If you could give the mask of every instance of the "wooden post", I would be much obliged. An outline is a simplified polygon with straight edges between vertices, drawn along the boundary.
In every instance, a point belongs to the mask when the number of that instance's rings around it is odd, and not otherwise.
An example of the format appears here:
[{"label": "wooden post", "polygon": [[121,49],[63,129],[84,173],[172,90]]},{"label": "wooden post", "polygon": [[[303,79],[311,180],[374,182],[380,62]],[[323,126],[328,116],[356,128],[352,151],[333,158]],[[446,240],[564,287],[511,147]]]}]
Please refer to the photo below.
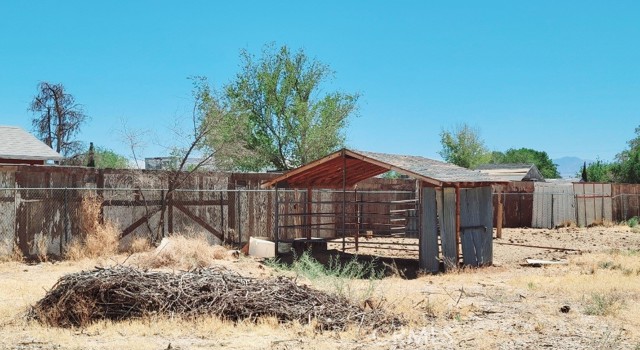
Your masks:
[{"label": "wooden post", "polygon": [[460,228],[461,224],[461,220],[460,215],[461,215],[460,200],[460,186],[457,182],[454,187],[455,189],[455,194],[456,208],[455,215],[456,237],[456,256],[458,260],[457,263],[459,263],[461,256],[460,257],[461,232]]},{"label": "wooden post", "polygon": [[355,251],[358,252],[359,248],[359,234],[361,227],[361,210],[357,192],[357,184],[354,190],[354,198],[355,206],[356,220],[355,241]]},{"label": "wooden post", "polygon": [[169,193],[167,196],[167,213],[168,229],[168,233],[173,235],[174,231],[174,220],[173,203],[172,196],[173,198],[173,193]]},{"label": "wooden post", "polygon": [[346,155],[343,149],[342,155],[343,159],[342,170],[342,190],[343,194],[342,199],[342,251],[345,252],[346,240],[346,178],[347,174],[346,169]]},{"label": "wooden post", "polygon": [[274,213],[275,217],[274,218],[275,222],[274,229],[275,253],[276,258],[278,255],[279,235],[279,203],[278,188],[279,184],[277,182],[275,185],[275,196]]},{"label": "wooden post", "polygon": [[498,238],[502,238],[503,215],[503,211],[502,194],[498,192],[498,205],[497,209],[496,226],[496,237]]},{"label": "wooden post", "polygon": [[312,211],[312,191],[311,187],[308,187],[307,190],[306,203],[305,224],[307,232],[307,239],[311,241],[312,232],[312,228],[311,230],[312,224],[312,219],[311,215]]}]

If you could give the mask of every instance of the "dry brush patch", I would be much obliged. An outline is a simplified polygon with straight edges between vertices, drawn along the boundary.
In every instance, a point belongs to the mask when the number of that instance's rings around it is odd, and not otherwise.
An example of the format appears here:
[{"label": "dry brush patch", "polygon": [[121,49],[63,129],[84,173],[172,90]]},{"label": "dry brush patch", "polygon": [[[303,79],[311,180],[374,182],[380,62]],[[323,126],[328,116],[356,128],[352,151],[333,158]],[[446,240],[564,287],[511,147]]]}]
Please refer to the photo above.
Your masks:
[{"label": "dry brush patch", "polygon": [[80,224],[81,236],[76,238],[67,248],[65,254],[65,258],[71,260],[79,260],[87,258],[94,258],[113,255],[117,253],[120,235],[120,232],[116,224],[108,221],[102,223],[101,210],[101,199],[94,195],[89,195],[83,197],[80,207]]},{"label": "dry brush patch", "polygon": [[172,268],[185,270],[189,270],[211,266],[218,260],[227,259],[230,255],[229,250],[222,246],[209,244],[204,235],[191,235],[187,236],[178,234],[174,234],[164,239],[155,251],[140,254],[133,259],[132,263],[142,268],[152,269],[159,268]]},{"label": "dry brush patch", "polygon": [[282,323],[291,322],[308,323],[315,322],[317,329],[344,331],[350,326],[357,325],[365,329],[383,329],[392,330],[403,323],[402,319],[386,314],[382,309],[368,310],[351,303],[345,298],[316,290],[304,285],[298,285],[294,279],[280,277],[263,280],[245,277],[221,267],[176,273],[146,271],[129,267],[120,266],[115,268],[99,269],[66,275],[30,310],[29,317],[48,325],[62,327],[85,326],[100,320],[113,320],[118,321],[148,317],[156,315],[189,318],[210,315],[233,321],[254,320],[265,317],[272,317]]}]

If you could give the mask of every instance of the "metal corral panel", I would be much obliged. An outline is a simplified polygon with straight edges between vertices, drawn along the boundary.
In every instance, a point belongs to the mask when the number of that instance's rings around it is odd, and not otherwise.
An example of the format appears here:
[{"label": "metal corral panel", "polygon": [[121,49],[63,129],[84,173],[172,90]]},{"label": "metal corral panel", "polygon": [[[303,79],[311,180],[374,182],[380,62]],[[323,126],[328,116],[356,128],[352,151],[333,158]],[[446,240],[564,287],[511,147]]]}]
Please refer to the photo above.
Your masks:
[{"label": "metal corral panel", "polygon": [[572,183],[534,183],[534,189],[532,223],[532,227],[537,228],[553,228],[559,226],[565,226],[576,221],[575,216],[576,210],[574,188]]},{"label": "metal corral panel", "polygon": [[461,235],[463,258],[463,264],[471,266],[477,266],[490,265],[492,260],[493,216],[492,193],[491,187],[479,187],[481,188],[463,189],[460,191],[461,227]]},{"label": "metal corral panel", "polygon": [[438,233],[437,216],[436,191],[432,188],[424,188],[423,193],[422,226],[421,228],[419,252],[419,265],[421,269],[434,273],[439,271],[439,260]]},{"label": "metal corral panel", "polygon": [[595,224],[602,224],[603,222],[612,220],[611,184],[595,183],[573,183],[576,198],[577,216],[577,222],[579,226],[587,226]]},{"label": "metal corral panel", "polygon": [[449,264],[457,265],[457,249],[455,211],[456,211],[455,196],[455,188],[444,188],[441,190],[436,190],[436,196],[438,209],[438,213],[440,220],[440,234],[442,250],[442,254],[445,264],[445,268]]}]

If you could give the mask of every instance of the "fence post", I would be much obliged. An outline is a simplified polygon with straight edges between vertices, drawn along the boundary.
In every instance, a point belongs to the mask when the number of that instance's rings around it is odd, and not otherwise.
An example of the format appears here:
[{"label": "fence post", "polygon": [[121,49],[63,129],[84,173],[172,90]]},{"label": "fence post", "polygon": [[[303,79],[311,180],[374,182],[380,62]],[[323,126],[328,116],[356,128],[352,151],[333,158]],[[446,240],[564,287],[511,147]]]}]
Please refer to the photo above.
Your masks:
[{"label": "fence post", "polygon": [[[165,236],[165,231],[164,216],[164,212],[161,212],[160,215],[161,220],[160,220],[159,224],[161,227],[161,238],[164,238]],[[161,190],[161,211],[163,211],[166,209],[165,202],[165,191],[163,190]]]},{"label": "fence post", "polygon": [[[63,197],[64,219],[64,233],[65,241],[67,241],[68,243],[69,237],[69,218],[68,205],[67,188],[65,187],[63,191]],[[63,240],[61,236],[60,241],[60,254],[62,257],[63,253],[63,244],[62,242]]]},{"label": "fence post", "polygon": [[276,182],[275,189],[275,202],[274,200],[275,207],[274,212],[275,216],[274,221],[275,219],[274,231],[275,249],[275,253],[276,257],[278,256],[279,234],[279,205],[278,186],[279,186]]},{"label": "fence post", "polygon": [[550,223],[551,221],[551,227],[549,228],[553,228],[555,227],[554,202],[554,193],[551,193],[551,218]]},{"label": "fence post", "polygon": [[224,225],[224,214],[223,197],[223,193],[224,192],[220,191],[220,197],[219,206],[220,210],[221,226],[221,230],[223,238],[223,243],[227,243],[228,235],[227,230],[225,230]]},{"label": "fence post", "polygon": [[502,238],[503,215],[503,204],[501,198],[501,193],[497,193],[498,203],[496,221],[496,238]]}]

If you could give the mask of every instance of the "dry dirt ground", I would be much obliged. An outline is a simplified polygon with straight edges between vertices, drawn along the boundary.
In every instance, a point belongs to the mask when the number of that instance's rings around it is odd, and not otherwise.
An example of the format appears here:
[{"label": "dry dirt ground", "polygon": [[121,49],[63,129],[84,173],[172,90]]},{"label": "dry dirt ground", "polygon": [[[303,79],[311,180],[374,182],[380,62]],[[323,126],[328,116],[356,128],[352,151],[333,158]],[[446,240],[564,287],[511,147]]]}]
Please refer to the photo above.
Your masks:
[{"label": "dry dirt ground", "polygon": [[[449,349],[640,349],[640,234],[624,226],[585,228],[565,228],[554,230],[506,229],[494,246],[494,266],[478,269],[461,269],[438,275],[417,274],[415,278],[404,279],[413,266],[406,262],[394,266],[396,275],[373,281],[349,281],[346,289],[341,285],[343,293],[358,303],[368,297],[392,313],[400,314],[408,320],[409,325],[385,335],[364,332],[356,327],[346,332],[317,334],[310,325],[295,324],[281,325],[268,318],[258,322],[234,324],[213,318],[186,321],[177,319],[147,319],[116,323],[103,322],[81,329],[62,329],[46,327],[23,319],[24,311],[42,297],[63,274],[124,262],[126,255],[108,259],[34,264],[12,262],[0,263],[0,349],[251,349],[402,349],[430,348]],[[250,258],[220,260],[216,262],[245,274],[261,278],[283,273]],[[526,258],[567,260],[567,264],[538,267],[521,266]],[[335,292],[336,280],[306,280],[300,276],[300,282]],[[502,243],[577,249],[581,252],[506,245]],[[406,257],[412,253],[394,251],[395,256]]]}]

